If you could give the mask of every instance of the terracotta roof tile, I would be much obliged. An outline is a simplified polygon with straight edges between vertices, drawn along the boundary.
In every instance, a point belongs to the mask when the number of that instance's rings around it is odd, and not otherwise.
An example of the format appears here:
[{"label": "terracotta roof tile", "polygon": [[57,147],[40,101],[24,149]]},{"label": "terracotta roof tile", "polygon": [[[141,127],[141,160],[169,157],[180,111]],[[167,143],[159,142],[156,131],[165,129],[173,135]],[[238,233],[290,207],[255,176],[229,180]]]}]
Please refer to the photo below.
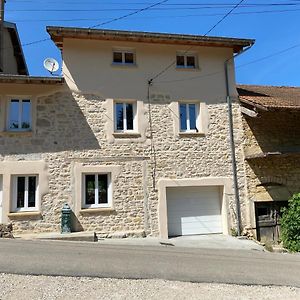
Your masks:
[{"label": "terracotta roof tile", "polygon": [[240,101],[255,106],[262,106],[268,109],[276,109],[280,108],[289,109],[300,109],[300,87],[274,86],[245,85],[238,85],[237,89],[239,96]]}]

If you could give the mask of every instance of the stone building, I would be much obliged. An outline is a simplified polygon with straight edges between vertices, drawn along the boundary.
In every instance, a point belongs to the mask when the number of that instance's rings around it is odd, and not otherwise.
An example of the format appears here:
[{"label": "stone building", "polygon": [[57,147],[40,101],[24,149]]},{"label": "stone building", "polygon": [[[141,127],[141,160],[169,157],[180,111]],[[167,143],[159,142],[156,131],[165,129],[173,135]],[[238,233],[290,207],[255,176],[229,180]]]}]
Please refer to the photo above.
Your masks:
[{"label": "stone building", "polygon": [[[254,40],[199,36],[57,27],[48,27],[47,31],[63,55],[63,78],[48,78],[24,76],[0,76],[0,223],[13,223],[15,232],[43,232],[60,230],[61,207],[67,202],[72,210],[72,231],[94,231],[104,236],[121,232],[125,235],[141,236],[148,235],[165,237],[179,235],[209,233],[220,233],[229,234],[237,225],[237,213],[233,188],[232,160],[230,148],[227,97],[233,99],[234,131],[242,227],[249,225],[249,205],[246,195],[242,119],[235,84],[233,55],[252,45]],[[225,61],[228,67],[228,89],[224,69]]]},{"label": "stone building", "polygon": [[280,211],[282,207],[287,205],[287,200],[295,193],[300,193],[300,88],[289,87],[261,86],[241,85],[238,88],[243,114],[243,124],[245,135],[244,151],[245,153],[245,165],[247,180],[247,191],[250,207],[251,229],[253,233],[259,240],[264,239],[276,241],[279,239],[280,229]]}]

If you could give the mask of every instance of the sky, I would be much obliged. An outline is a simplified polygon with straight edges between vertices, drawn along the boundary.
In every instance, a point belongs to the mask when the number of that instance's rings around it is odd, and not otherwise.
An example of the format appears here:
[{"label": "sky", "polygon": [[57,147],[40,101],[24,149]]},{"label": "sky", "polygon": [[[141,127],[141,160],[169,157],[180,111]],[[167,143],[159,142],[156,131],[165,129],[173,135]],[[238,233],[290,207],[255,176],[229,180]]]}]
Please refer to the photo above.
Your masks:
[{"label": "sky", "polygon": [[[245,84],[288,86],[300,86],[300,0],[244,0],[235,10],[210,32],[208,36],[218,36],[256,39],[255,45],[246,52],[236,58],[236,79],[238,83]],[[49,38],[45,26],[91,27],[122,16],[146,7],[160,1],[156,0],[132,0],[128,1],[114,0],[87,0],[83,1],[75,0],[7,0],[5,8],[5,21],[16,22],[22,45]],[[132,30],[154,32],[192,34],[203,35],[215,25],[227,13],[241,0],[169,0],[163,4],[120,20],[94,28],[122,30]],[[43,76],[50,75],[43,67],[44,59],[50,57],[57,59],[61,66],[61,54],[52,41],[49,40],[28,45],[24,45],[23,49],[28,65],[30,75]]]}]

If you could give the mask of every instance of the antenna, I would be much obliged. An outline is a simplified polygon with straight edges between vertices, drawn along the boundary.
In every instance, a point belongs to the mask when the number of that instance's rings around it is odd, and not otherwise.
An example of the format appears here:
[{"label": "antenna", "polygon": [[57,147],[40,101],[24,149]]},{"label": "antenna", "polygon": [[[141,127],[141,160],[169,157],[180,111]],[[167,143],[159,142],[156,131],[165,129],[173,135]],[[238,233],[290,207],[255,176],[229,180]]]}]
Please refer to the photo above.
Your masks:
[{"label": "antenna", "polygon": [[46,58],[44,61],[44,65],[45,69],[49,71],[51,74],[51,75],[59,69],[59,63],[53,58]]}]

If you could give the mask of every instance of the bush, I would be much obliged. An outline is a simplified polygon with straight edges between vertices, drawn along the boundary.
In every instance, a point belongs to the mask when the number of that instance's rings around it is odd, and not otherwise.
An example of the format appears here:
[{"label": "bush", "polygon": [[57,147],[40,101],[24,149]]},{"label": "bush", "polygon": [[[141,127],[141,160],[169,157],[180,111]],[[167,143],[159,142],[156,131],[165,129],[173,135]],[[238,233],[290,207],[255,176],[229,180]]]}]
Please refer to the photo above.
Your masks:
[{"label": "bush", "polygon": [[300,193],[297,194],[294,194],[292,198],[288,201],[288,207],[282,209],[281,228],[281,238],[283,242],[283,246],[289,250],[295,252],[300,252]]}]

